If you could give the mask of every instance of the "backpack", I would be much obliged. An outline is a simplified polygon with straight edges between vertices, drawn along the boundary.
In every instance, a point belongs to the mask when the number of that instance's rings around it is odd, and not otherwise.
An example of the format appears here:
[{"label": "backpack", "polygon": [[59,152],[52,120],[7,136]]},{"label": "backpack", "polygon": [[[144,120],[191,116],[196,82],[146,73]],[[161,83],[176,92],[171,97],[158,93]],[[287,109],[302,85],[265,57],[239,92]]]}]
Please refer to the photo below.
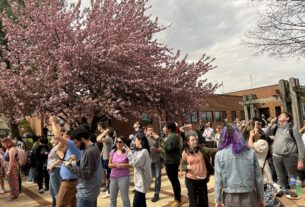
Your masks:
[{"label": "backpack", "polygon": [[17,148],[17,157],[19,166],[21,166],[21,167],[27,164],[27,154],[25,150],[20,148]]}]

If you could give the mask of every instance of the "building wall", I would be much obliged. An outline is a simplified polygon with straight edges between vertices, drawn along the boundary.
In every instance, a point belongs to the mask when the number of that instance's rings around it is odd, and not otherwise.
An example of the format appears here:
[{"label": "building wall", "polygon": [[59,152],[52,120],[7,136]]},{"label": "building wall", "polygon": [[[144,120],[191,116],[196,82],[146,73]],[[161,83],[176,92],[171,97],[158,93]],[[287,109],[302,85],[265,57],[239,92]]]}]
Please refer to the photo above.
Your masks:
[{"label": "building wall", "polygon": [[[273,85],[262,87],[251,89],[239,91],[228,93],[228,95],[233,95],[242,96],[247,95],[254,94],[258,97],[256,98],[259,99],[274,97],[274,95],[277,95],[279,91],[279,85],[277,84],[275,85]],[[270,117],[274,117],[279,114],[276,114],[276,107],[280,107],[281,109],[281,111],[283,111],[283,107],[281,101],[275,101],[271,102],[265,103],[256,104],[256,105],[258,109],[263,108],[269,108],[270,113],[269,115]]]},{"label": "building wall", "polygon": [[[243,106],[239,103],[243,100],[241,96],[225,95],[216,95],[214,96],[208,97],[207,102],[207,106],[205,111],[211,111],[213,114],[213,120],[211,121],[214,127],[218,125],[224,126],[224,121],[215,121],[215,112],[222,112],[222,111],[226,112],[226,119],[229,121],[234,121],[231,115],[231,111],[236,111],[236,116],[241,119],[241,112],[243,112]],[[129,117],[129,119],[127,122],[116,120],[105,121],[106,125],[107,125],[113,128],[121,135],[127,137],[134,132],[133,125],[136,121],[142,121],[142,119],[140,118]],[[163,111],[161,116],[161,120],[158,116],[152,116],[152,124],[156,132],[160,133],[161,128],[167,123],[166,113],[167,112]],[[37,117],[32,117],[28,120],[33,130],[36,135],[41,135],[43,124],[41,120]],[[184,120],[176,120],[181,127],[184,123],[191,123],[194,125],[194,129],[199,130],[199,113],[197,110],[197,119],[192,121],[192,120],[188,121]]]}]

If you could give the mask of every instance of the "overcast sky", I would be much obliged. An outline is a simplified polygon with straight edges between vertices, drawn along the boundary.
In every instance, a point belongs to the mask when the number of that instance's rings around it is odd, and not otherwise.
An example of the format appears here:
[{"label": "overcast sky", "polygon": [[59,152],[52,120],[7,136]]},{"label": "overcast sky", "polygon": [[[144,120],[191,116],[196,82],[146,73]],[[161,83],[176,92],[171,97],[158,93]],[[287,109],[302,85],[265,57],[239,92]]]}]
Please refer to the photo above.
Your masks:
[{"label": "overcast sky", "polygon": [[251,88],[251,80],[250,76],[252,76],[252,85],[254,88],[278,83],[279,79],[287,79],[291,77],[299,78],[302,85],[305,85],[304,61],[291,58],[283,60],[266,56],[254,56],[255,51],[241,44],[241,40],[245,38],[245,31],[255,26],[258,20],[257,9],[256,5],[253,5],[251,0],[149,0],[147,3],[153,7],[149,11],[154,17],[158,17],[161,24],[166,25],[172,24],[170,28],[155,35],[158,40],[174,50],[180,49],[182,55],[189,54],[189,61],[197,61],[203,53],[216,58],[215,64],[218,68],[209,72],[206,76],[210,82],[219,83],[223,81],[224,87],[217,90],[218,93],[247,89]]}]

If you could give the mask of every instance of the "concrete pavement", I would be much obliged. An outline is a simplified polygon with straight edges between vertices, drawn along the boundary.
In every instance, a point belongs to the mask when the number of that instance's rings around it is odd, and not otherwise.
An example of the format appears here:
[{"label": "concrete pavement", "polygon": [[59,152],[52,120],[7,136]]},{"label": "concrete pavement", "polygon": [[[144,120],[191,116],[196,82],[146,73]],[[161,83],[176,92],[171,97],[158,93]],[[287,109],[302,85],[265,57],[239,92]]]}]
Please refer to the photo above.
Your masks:
[{"label": "concrete pavement", "polygon": [[[50,195],[48,191],[43,194],[39,194],[37,184],[30,184],[26,183],[26,177],[23,177],[23,182],[22,184],[23,188],[23,192],[17,200],[11,201],[6,201],[6,197],[10,194],[7,193],[0,195],[0,207],[51,207],[51,199]],[[147,201],[147,207],[163,207],[167,206],[168,202],[174,199],[172,188],[170,182],[165,173],[165,171],[163,168],[162,175],[162,180],[160,196],[160,200],[154,203],[150,201],[154,194],[153,190],[149,191],[146,195]],[[180,179],[182,193],[183,207],[188,206],[187,190],[185,186],[184,179],[184,175],[178,179]],[[214,180],[212,176],[208,185],[209,193],[209,202],[210,206],[214,206],[214,198],[213,194]],[[110,198],[102,198],[102,191],[98,198],[98,207],[108,207]],[[131,202],[132,204],[133,196],[133,176],[131,176],[131,185],[129,193]],[[120,194],[117,199],[118,201],[117,207],[121,207],[123,206],[121,201]],[[6,184],[6,191],[10,190],[6,182]],[[153,183],[150,187],[154,187]]]}]

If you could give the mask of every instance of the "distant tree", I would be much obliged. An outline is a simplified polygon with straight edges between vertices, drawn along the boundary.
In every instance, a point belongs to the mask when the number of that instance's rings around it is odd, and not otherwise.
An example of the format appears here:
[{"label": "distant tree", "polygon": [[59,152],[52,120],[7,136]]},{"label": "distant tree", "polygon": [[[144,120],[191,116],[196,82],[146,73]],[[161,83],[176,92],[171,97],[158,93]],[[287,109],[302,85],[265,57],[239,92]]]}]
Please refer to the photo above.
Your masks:
[{"label": "distant tree", "polygon": [[305,57],[305,1],[301,0],[287,0],[283,1],[279,0],[269,0],[261,1],[257,0],[256,2],[262,3],[265,9],[261,13],[261,18],[258,23],[256,28],[251,31],[247,33],[248,40],[245,40],[246,44],[258,50],[258,54],[265,53],[277,57],[289,57],[293,56],[296,57],[301,58]]},{"label": "distant tree", "polygon": [[6,34],[7,47],[2,47],[3,58],[0,69],[0,111],[16,118],[29,114],[62,113],[72,118],[77,119],[85,115],[97,116],[105,115],[119,119],[126,119],[129,115],[138,116],[143,112],[154,112],[158,109],[162,108],[175,115],[204,107],[205,97],[212,94],[218,85],[207,82],[202,76],[215,67],[211,65],[213,60],[205,56],[196,63],[188,63],[186,58],[180,60],[179,53],[175,54],[163,44],[152,38],[154,34],[167,28],[159,25],[157,19],[153,20],[147,13],[147,0],[92,0],[90,9],[80,10],[80,2],[68,6],[67,1],[50,0],[27,0],[22,9],[14,4],[12,8],[14,19],[10,19],[6,15],[2,15],[4,30]]}]

